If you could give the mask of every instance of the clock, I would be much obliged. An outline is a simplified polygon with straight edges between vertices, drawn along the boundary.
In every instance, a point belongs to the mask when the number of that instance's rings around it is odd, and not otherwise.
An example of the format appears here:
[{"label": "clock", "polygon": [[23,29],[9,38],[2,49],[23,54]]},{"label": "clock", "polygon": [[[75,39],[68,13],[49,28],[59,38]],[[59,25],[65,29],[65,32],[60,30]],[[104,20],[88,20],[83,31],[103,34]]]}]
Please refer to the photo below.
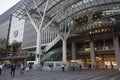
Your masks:
[{"label": "clock", "polygon": [[13,37],[17,37],[18,35],[18,30],[14,31],[13,35],[15,36]]}]

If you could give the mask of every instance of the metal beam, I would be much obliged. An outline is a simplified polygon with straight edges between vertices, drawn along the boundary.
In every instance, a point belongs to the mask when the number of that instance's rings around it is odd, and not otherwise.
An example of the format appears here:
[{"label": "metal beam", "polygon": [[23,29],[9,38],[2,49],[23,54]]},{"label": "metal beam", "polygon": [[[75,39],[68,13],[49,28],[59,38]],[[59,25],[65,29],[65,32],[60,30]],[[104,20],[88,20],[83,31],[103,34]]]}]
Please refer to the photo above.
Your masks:
[{"label": "metal beam", "polygon": [[43,23],[46,13],[47,8],[48,6],[49,0],[47,0],[45,7],[43,16],[41,22],[40,27],[39,25],[39,30],[40,32],[43,24]]},{"label": "metal beam", "polygon": [[38,12],[40,16],[41,18],[42,16],[42,15],[40,11],[36,2],[34,1],[36,0],[33,0],[33,1],[36,6]]},{"label": "metal beam", "polygon": [[[86,15],[95,11],[99,11],[99,10],[107,10],[112,8],[109,7],[109,5],[115,5],[115,4],[120,4],[120,3],[106,3],[106,4],[100,4],[101,5],[91,6],[91,7],[88,7],[86,9],[91,9],[91,11],[83,12],[83,13],[77,15],[81,15],[82,16],[82,15]],[[76,14],[85,10],[85,8],[81,10],[80,9],[75,10],[75,12],[72,12],[72,14],[70,14],[70,12],[64,13],[64,14],[68,14],[68,17],[70,17],[76,15]],[[65,20],[66,17],[63,18],[60,20],[60,22],[57,23],[61,23],[63,20]],[[108,7],[108,9],[104,8],[104,7]],[[94,10],[92,10],[92,7]],[[77,6],[80,7],[80,6]],[[95,9],[94,8],[95,8]],[[63,16],[64,16],[64,15]],[[61,16],[62,17],[62,16]]]},{"label": "metal beam", "polygon": [[57,14],[56,14],[47,25],[43,28],[42,27],[42,31],[43,31],[52,23],[55,18]]},{"label": "metal beam", "polygon": [[26,13],[32,24],[36,31],[37,33],[39,31],[36,24],[35,23],[32,18],[28,12],[27,10]]}]

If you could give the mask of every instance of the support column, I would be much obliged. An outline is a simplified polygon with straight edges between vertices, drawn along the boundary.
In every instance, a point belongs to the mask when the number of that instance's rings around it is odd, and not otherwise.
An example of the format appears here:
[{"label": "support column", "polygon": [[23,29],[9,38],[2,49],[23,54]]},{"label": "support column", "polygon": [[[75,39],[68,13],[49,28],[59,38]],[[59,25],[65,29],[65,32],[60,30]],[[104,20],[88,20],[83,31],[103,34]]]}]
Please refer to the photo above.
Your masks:
[{"label": "support column", "polygon": [[37,33],[37,38],[36,51],[36,60],[34,60],[38,63],[36,64],[40,64],[40,57],[42,53],[41,50],[41,35],[39,31]]},{"label": "support column", "polygon": [[90,54],[91,58],[91,68],[94,69],[95,69],[96,65],[95,53],[94,49],[94,45],[93,41],[90,41],[90,49],[91,53],[90,51],[91,56]]},{"label": "support column", "polygon": [[118,36],[116,36],[113,38],[115,50],[115,54],[117,62],[117,68],[120,69],[120,49],[119,45]]},{"label": "support column", "polygon": [[71,47],[72,45],[71,51],[72,49],[72,60],[76,60],[76,47],[74,42],[72,42]]},{"label": "support column", "polygon": [[63,62],[66,62],[66,57],[67,59],[66,54],[66,39],[63,39],[63,49],[62,47],[63,55]]}]

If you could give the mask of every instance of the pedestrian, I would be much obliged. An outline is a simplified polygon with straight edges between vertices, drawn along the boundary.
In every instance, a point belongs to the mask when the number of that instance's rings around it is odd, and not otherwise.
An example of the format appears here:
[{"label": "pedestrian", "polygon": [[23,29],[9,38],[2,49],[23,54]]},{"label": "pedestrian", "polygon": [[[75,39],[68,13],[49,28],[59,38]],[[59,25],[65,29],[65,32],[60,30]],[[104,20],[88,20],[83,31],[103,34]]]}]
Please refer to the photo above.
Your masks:
[{"label": "pedestrian", "polygon": [[81,68],[81,63],[79,67],[81,71],[82,66]]},{"label": "pedestrian", "polygon": [[32,64],[30,62],[29,64],[29,70],[33,69],[32,68]]},{"label": "pedestrian", "polygon": [[29,69],[29,65],[27,65],[25,71],[27,71],[28,73]]},{"label": "pedestrian", "polygon": [[105,65],[105,69],[107,70],[107,65]]},{"label": "pedestrian", "polygon": [[112,63],[111,65],[111,69],[115,68],[114,67]]},{"label": "pedestrian", "polygon": [[15,64],[12,64],[11,67],[10,75],[14,77],[15,76],[15,72],[16,66]]},{"label": "pedestrian", "polygon": [[0,63],[0,76],[2,73],[3,65]]},{"label": "pedestrian", "polygon": [[23,69],[24,71],[24,66],[21,62],[20,67],[20,75],[24,74]]},{"label": "pedestrian", "polygon": [[62,65],[62,71],[66,70],[65,69],[65,65],[63,63]]},{"label": "pedestrian", "polygon": [[72,70],[75,71],[75,67],[73,66],[72,65]]},{"label": "pedestrian", "polygon": [[51,70],[53,70],[53,68],[52,64],[49,64],[50,71]]},{"label": "pedestrian", "polygon": [[93,70],[97,68],[96,67],[93,63]]}]

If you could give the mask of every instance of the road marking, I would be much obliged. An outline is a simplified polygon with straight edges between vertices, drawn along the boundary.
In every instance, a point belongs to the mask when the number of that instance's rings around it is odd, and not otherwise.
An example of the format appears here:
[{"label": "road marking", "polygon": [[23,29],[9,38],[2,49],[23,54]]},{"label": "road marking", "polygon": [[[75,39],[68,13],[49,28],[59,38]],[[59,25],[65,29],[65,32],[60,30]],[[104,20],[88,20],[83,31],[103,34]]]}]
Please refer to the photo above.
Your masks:
[{"label": "road marking", "polygon": [[97,77],[90,80],[95,80],[108,76],[116,73],[117,72],[105,75],[98,77]]},{"label": "road marking", "polygon": [[116,76],[110,79],[110,80],[114,80],[118,78],[119,76],[120,78],[120,75],[119,75],[117,76]]}]

